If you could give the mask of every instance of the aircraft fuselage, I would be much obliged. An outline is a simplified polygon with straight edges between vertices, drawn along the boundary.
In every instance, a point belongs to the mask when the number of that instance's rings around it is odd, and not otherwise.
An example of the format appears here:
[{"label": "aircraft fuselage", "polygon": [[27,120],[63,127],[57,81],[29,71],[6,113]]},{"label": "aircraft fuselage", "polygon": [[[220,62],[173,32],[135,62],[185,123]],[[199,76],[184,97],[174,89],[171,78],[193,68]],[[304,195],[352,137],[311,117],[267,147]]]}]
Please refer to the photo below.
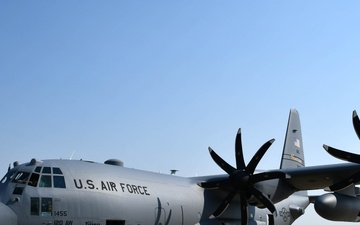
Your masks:
[{"label": "aircraft fuselage", "polygon": [[[1,214],[11,210],[18,221],[8,225],[37,225],[41,224],[64,225],[112,225],[173,224],[180,225],[207,224],[220,224],[223,220],[230,224],[239,224],[241,216],[239,208],[240,204],[239,199],[233,201],[220,218],[214,219],[209,219],[210,215],[226,195],[226,190],[205,190],[197,184],[207,179],[214,179],[221,178],[228,175],[187,178],[132,169],[121,166],[111,165],[75,160],[50,160],[38,161],[34,159],[29,163],[21,164],[10,170],[0,182],[0,217],[6,218]],[[267,224],[268,210],[249,206],[250,221],[256,220],[258,224]],[[289,204],[279,202],[276,207],[281,207],[278,212],[280,216],[276,217],[274,221],[282,221],[281,225],[291,223]],[[276,188],[264,188],[275,192]],[[303,203],[305,207],[308,203],[306,198]]]},{"label": "aircraft fuselage", "polygon": [[83,224],[87,225],[108,224],[125,224],[149,224],[149,221],[166,224],[170,221],[174,224],[195,224],[202,215],[204,201],[202,195],[203,190],[189,179],[142,171],[111,165],[106,165],[83,161],[56,160],[52,161],[36,162],[18,166],[3,179],[0,186],[2,202],[14,211],[18,217],[18,224]]}]

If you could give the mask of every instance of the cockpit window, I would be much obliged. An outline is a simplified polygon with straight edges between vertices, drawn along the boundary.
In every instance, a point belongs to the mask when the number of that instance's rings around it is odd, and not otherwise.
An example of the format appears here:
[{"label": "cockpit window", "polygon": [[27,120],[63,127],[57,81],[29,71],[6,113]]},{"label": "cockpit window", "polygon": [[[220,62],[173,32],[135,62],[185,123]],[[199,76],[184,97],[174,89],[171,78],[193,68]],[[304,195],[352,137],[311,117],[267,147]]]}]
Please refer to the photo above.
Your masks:
[{"label": "cockpit window", "polygon": [[52,185],[51,176],[49,175],[42,175],[39,183],[39,187],[52,187]]},{"label": "cockpit window", "polygon": [[37,173],[32,173],[32,174],[28,183],[28,185],[35,187],[37,186],[40,175]]},{"label": "cockpit window", "polygon": [[65,181],[63,176],[54,176],[56,175],[53,176],[54,182],[54,187],[57,188],[66,188],[65,183]]},{"label": "cockpit window", "polygon": [[[36,167],[34,171],[31,175],[29,180],[28,183],[29,186],[37,187],[41,187],[52,188],[50,187],[59,188],[66,188],[65,179],[62,172],[60,168],[56,167]],[[40,173],[41,170],[41,175]]]},{"label": "cockpit window", "polygon": [[51,174],[51,167],[44,167],[42,171],[42,173]]},{"label": "cockpit window", "polygon": [[34,170],[34,172],[40,173],[42,167],[39,166],[35,168],[37,169]]},{"label": "cockpit window", "polygon": [[63,174],[60,168],[56,167],[53,167],[53,174]]},{"label": "cockpit window", "polygon": [[22,172],[21,171],[17,172],[12,181],[12,182],[17,183],[26,183],[29,177],[30,173],[26,172]]}]

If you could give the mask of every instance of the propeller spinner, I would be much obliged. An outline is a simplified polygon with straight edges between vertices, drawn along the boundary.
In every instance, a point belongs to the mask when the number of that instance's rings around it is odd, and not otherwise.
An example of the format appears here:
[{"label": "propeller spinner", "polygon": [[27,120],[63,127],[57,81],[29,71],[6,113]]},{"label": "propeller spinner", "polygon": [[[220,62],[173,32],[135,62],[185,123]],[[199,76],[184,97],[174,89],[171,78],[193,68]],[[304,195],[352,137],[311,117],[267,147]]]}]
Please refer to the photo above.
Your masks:
[{"label": "propeller spinner", "polygon": [[[360,164],[360,155],[334,148],[324,144],[323,146],[326,151],[331,155],[342,160]],[[340,190],[347,187],[352,184],[357,183],[360,179],[360,171],[343,180],[330,186],[329,188],[331,191],[335,191]],[[360,121],[358,116],[355,110],[353,111],[352,120],[354,129],[359,139],[360,139]]]},{"label": "propeller spinner", "polygon": [[[215,211],[213,212],[212,217],[219,217],[226,209],[234,198],[238,192],[240,196],[241,212],[241,224],[248,225],[248,196],[252,195],[264,206],[269,209],[272,214],[276,213],[276,208],[270,199],[263,193],[255,187],[255,183],[267,180],[276,179],[285,177],[285,174],[280,172],[265,172],[254,174],[256,168],[261,159],[264,155],[275,139],[272,139],[262,145],[247,165],[245,163],[243,153],[241,137],[241,129],[239,129],[235,140],[235,148],[236,168],[235,168],[222,159],[214,150],[209,147],[209,151],[212,158],[218,166],[226,172],[229,176],[225,179],[200,183],[198,184],[204,188],[217,188],[230,187],[230,190],[225,198]],[[273,216],[270,216],[270,224],[274,224]]]}]

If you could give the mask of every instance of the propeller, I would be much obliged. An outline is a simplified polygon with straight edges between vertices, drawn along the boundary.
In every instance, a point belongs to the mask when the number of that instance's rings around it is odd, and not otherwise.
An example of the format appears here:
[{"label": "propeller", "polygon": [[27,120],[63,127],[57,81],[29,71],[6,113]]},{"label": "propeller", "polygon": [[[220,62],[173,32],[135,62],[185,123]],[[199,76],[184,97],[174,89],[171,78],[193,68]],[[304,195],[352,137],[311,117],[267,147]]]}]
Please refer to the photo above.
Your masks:
[{"label": "propeller", "polygon": [[[222,202],[212,214],[211,218],[218,217],[225,211],[238,192],[239,194],[241,207],[241,224],[245,225],[248,224],[248,197],[252,195],[264,206],[269,209],[272,214],[276,213],[276,208],[270,199],[263,193],[255,187],[255,183],[267,180],[284,178],[285,174],[281,172],[265,172],[254,174],[256,168],[261,159],[275,140],[276,139],[272,139],[263,144],[252,158],[246,166],[244,159],[241,137],[241,129],[239,129],[236,136],[235,143],[235,148],[236,168],[235,168],[222,159],[210,146],[209,148],[209,152],[215,163],[229,175],[227,178],[218,180],[199,183],[199,186],[207,189],[216,188],[231,188]],[[273,216],[270,217],[273,221]]]},{"label": "propeller", "polygon": [[[352,153],[342,150],[334,148],[330,146],[324,144],[323,146],[326,151],[331,155],[339,159],[350,162],[360,164],[360,155]],[[357,183],[360,179],[360,171],[356,173],[339,182],[332,185],[328,188],[332,191],[335,191],[340,190],[347,187],[352,184]],[[352,116],[352,120],[354,129],[359,139],[360,139],[360,120],[355,110],[354,109]]]}]

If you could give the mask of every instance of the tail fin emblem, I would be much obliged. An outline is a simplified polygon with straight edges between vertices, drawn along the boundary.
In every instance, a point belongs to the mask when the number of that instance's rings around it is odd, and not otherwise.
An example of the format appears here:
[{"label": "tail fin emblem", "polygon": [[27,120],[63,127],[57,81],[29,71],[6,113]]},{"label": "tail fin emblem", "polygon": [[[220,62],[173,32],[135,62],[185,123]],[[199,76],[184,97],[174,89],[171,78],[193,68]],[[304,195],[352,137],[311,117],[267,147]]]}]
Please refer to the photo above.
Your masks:
[{"label": "tail fin emblem", "polygon": [[301,144],[299,139],[295,139],[294,144],[296,147],[301,148]]}]

